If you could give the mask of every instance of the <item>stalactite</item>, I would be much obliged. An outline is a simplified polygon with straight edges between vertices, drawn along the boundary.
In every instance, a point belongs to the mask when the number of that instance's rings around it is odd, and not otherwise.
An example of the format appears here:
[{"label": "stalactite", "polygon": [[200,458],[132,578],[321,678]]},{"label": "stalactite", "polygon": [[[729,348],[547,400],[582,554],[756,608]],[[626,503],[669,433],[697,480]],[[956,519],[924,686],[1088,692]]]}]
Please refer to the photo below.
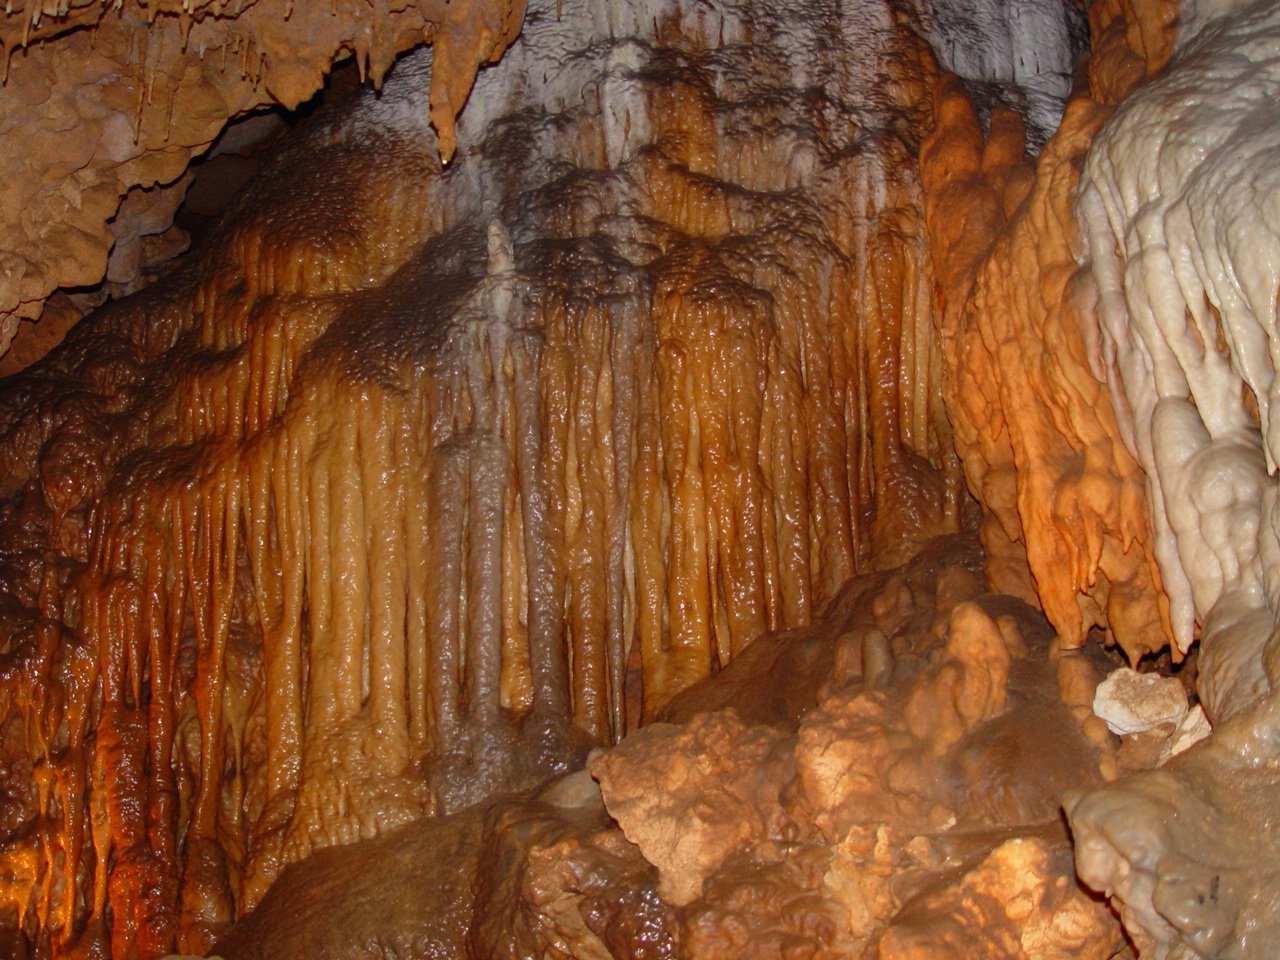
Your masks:
[{"label": "stalactite", "polygon": [[[451,155],[455,121],[480,66],[497,60],[521,30],[524,2],[425,0],[391,6],[384,0],[362,0],[339,16],[325,3],[302,4],[285,16],[290,0],[255,0],[224,16],[220,2],[168,3],[86,0],[46,7],[33,1],[0,12],[0,53],[4,58],[0,111],[5,126],[29,131],[22,144],[0,160],[13,187],[3,199],[4,268],[0,282],[0,354],[26,328],[19,320],[40,320],[45,302],[55,290],[101,283],[115,238],[108,224],[133,186],[171,182],[214,141],[227,121],[265,106],[297,107],[321,89],[334,62],[353,54],[376,86],[399,54],[425,40],[441,46],[428,108],[444,155]],[[48,85],[50,95],[31,102],[18,91]],[[43,155],[45,162],[28,167],[31,150]],[[34,210],[41,214],[25,219],[18,214]]]},{"label": "stalactite", "polygon": [[[728,664],[759,634],[808,624],[851,575],[953,525],[941,510],[944,448],[930,270],[905,143],[890,121],[928,109],[923,48],[878,7],[871,42],[819,17],[802,29],[839,39],[854,64],[817,70],[821,97],[797,86],[779,52],[736,43],[759,12],[745,7],[681,22],[615,9],[617,31],[667,37],[623,82],[609,57],[640,57],[583,3],[530,14],[530,38],[478,81],[452,163],[442,168],[427,112],[429,58],[411,57],[348,107],[321,113],[266,167],[171,293],[149,292],[94,319],[36,373],[51,384],[49,397],[17,413],[18,396],[0,397],[1,455],[48,530],[83,530],[84,543],[47,539],[40,615],[13,634],[39,692],[17,703],[42,764],[39,827],[29,844],[35,879],[12,894],[30,925],[71,943],[87,921],[120,957],[209,948],[226,924],[258,902],[287,863],[542,778],[657,714],[676,694]],[[590,70],[611,79],[583,101],[580,67],[539,61],[538,36],[549,51],[573,41]],[[75,455],[89,461],[99,446],[113,451],[83,485],[39,483]],[[78,434],[52,395],[78,379],[96,414]],[[95,380],[91,346],[111,335],[133,346]],[[537,90],[511,77],[567,70]],[[864,102],[866,85],[889,82],[889,101]]]}]

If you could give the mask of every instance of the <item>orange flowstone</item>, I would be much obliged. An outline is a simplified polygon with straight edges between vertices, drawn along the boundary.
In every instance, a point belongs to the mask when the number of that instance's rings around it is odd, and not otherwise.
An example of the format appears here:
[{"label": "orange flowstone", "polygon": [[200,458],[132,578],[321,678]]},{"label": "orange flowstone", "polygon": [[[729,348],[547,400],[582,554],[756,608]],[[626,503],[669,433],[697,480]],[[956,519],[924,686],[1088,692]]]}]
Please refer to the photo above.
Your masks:
[{"label": "orange flowstone", "polygon": [[1091,304],[1082,302],[1075,279],[1078,239],[1072,207],[1082,159],[1110,104],[1169,55],[1171,3],[1145,12],[1139,20],[1103,3],[1090,8],[1096,49],[1090,65],[1090,93],[1078,92],[1068,103],[1062,123],[1032,169],[1022,158],[1022,126],[1017,116],[997,109],[985,137],[965,94],[954,81],[943,80],[935,102],[935,128],[920,150],[926,214],[942,303],[947,404],[969,487],[984,507],[983,541],[988,557],[988,573],[997,588],[1040,602],[1066,648],[1079,646],[1093,627],[1104,627],[1133,661],[1170,643],[1168,605],[1154,558],[1143,474],[1124,442],[1098,365],[1099,335]]}]

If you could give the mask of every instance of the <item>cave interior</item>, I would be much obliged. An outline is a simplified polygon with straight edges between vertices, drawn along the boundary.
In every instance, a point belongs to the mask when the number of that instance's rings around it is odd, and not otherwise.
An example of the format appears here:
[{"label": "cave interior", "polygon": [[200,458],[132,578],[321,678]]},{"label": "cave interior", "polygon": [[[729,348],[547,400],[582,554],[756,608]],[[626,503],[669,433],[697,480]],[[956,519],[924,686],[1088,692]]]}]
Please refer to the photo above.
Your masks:
[{"label": "cave interior", "polygon": [[1280,952],[1280,441],[1280,318],[1280,9],[1270,0],[9,0],[0,14],[0,848],[0,959],[155,960],[160,957],[641,960],[1273,960]]}]

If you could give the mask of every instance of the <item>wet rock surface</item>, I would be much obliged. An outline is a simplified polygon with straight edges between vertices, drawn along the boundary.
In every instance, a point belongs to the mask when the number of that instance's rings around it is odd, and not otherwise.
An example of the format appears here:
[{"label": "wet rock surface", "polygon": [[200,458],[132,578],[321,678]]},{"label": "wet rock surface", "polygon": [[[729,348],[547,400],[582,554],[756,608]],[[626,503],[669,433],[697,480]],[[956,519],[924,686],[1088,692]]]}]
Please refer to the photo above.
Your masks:
[{"label": "wet rock surface", "polygon": [[[752,660],[746,657],[686,695],[716,705],[679,723],[654,723],[537,793],[409,827],[383,839],[331,850],[287,870],[259,906],[217,949],[230,957],[297,955],[315,948],[324,956],[404,956],[412,943],[446,957],[725,957],[1007,958],[1112,957],[1122,944],[1120,928],[1105,903],[1080,887],[1058,808],[1061,794],[1100,781],[1097,750],[1059,699],[1046,622],[1018,600],[978,592],[971,546],[955,540],[940,543],[904,569],[853,581],[825,619],[806,632],[801,661],[820,654],[834,660],[853,623],[878,608],[897,662],[872,685],[856,674],[829,683],[795,726],[790,710],[778,710],[773,722],[745,722],[717,688],[750,689]],[[982,636],[986,685],[948,682],[956,651]],[[354,914],[322,906],[341,871],[350,871]],[[380,906],[358,917],[365,898]],[[772,668],[786,668],[786,646]],[[396,927],[398,939],[372,935]],[[442,910],[465,919],[442,923]],[[850,609],[850,596],[869,603]]]},{"label": "wet rock surface", "polygon": [[344,958],[447,958],[480,957],[509,960],[531,957],[570,958],[632,957],[653,960],[680,956],[674,911],[656,895],[656,872],[603,813],[598,790],[584,771],[556,781],[539,794],[483,804],[463,813],[425,820],[376,839],[325,851],[285,871],[255,911],[215,945],[212,952],[229,960],[289,956]]},{"label": "wet rock surface", "polygon": [[1215,728],[1212,737],[1167,761],[1161,768],[1132,774],[1117,784],[1070,798],[1067,808],[1074,836],[1078,871],[1083,880],[1112,899],[1142,956],[1208,958],[1226,956],[1249,958],[1269,956],[1280,913],[1274,893],[1280,880],[1273,868],[1275,839],[1270,823],[1278,780],[1274,762],[1275,707],[1267,702]]},{"label": "wet rock surface", "polygon": [[[101,31],[104,6],[20,3],[0,21],[8,55],[19,23],[40,42],[0,93],[0,127],[29,130],[33,152],[58,159],[6,195],[33,246],[0,247],[0,341],[59,283],[106,275],[123,293],[182,241],[168,230],[186,161],[227,117],[266,96],[294,103],[347,45],[377,78],[433,23],[434,51],[404,58],[382,89],[328,105],[275,154],[206,245],[160,285],[103,309],[25,377],[0,387],[0,938],[14,956],[158,956],[172,951],[345,956],[1106,957],[1122,949],[1108,896],[1144,957],[1267,957],[1279,925],[1270,855],[1276,745],[1274,379],[1273,165],[1275,12],[1266,4],[1203,5],[1172,34],[1174,4],[1092,3],[1093,56],[1033,170],[1022,119],[943,76],[899,6],[646,3],[389,8],[367,44],[321,3],[299,8],[315,47],[290,47],[276,5],[261,0],[243,20],[161,3],[155,29],[120,4],[120,35]],[[1085,642],[1101,635],[1144,670],[1172,639],[1175,662],[1197,641],[1195,702],[1095,689],[1117,663]],[[961,472],[982,507],[982,544],[921,545],[965,519]],[[1011,39],[991,44],[997,73],[1018,60],[1024,23],[980,3]],[[524,39],[477,81],[468,113],[452,123],[481,62],[504,50],[523,23]],[[1075,884],[1058,810],[1066,796],[1080,874],[1097,896]],[[128,66],[97,104],[83,95],[114,62]],[[204,54],[219,46],[243,64],[213,80]],[[1134,682],[1176,693],[1191,684],[1146,672]],[[945,62],[982,61],[967,34]],[[51,300],[59,329],[79,309]]]},{"label": "wet rock surface", "polygon": [[757,3],[610,5],[583,1],[529,10],[520,42],[476,81],[447,167],[434,90],[453,82],[439,45],[402,58],[381,87],[328,103],[281,142],[200,250],[162,284],[106,306],[41,364],[0,388],[0,580],[4,588],[2,699],[31,766],[4,805],[6,853],[21,867],[5,897],[37,951],[199,952],[260,901],[282,869],[328,847],[373,838],[573,769],[593,745],[611,743],[728,663],[762,632],[805,627],[854,572],[897,559],[958,520],[956,474],[950,483],[925,244],[912,165],[934,68],[921,41],[879,0],[848,17],[829,4],[795,12]]}]

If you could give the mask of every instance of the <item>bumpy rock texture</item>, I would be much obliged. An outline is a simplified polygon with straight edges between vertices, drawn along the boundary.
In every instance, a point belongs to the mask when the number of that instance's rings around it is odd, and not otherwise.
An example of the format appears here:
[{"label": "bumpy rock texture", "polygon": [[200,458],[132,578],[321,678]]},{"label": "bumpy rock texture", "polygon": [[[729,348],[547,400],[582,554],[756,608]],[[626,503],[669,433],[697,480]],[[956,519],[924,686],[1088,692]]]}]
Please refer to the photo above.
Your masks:
[{"label": "bumpy rock texture", "polygon": [[[1269,3],[1092,3],[1090,59],[1060,112],[1081,33],[1068,4],[659,2],[473,3],[31,3],[0,17],[10,80],[0,91],[0,131],[22,130],[36,164],[13,160],[0,218],[0,337],[44,310],[44,342],[75,319],[88,294],[129,294],[186,240],[171,224],[190,182],[184,170],[230,118],[263,103],[298,104],[347,53],[382,90],[331,100],[282,146],[202,248],[157,285],[102,309],[31,373],[0,388],[0,930],[15,954],[136,956],[216,947],[228,955],[1110,957],[1121,945],[1109,912],[1076,885],[1057,810],[1067,790],[1079,875],[1112,899],[1142,957],[1265,957],[1280,934],[1269,856],[1280,668],[1275,410],[1277,15]],[[1202,646],[1152,713],[1098,679],[1118,665],[1082,644],[1095,629],[1143,669],[1170,643],[1174,661]],[[967,546],[878,575],[963,520],[965,482],[980,503],[987,595]],[[533,792],[647,722],[583,770]]]},{"label": "bumpy rock texture", "polygon": [[[816,625],[762,640],[772,658],[743,657],[675,699],[666,716],[590,762],[591,778],[581,770],[532,795],[409,826],[384,838],[321,853],[286,871],[255,912],[215,948],[234,960],[273,956],[696,958],[854,957],[870,960],[1111,958],[1122,946],[1122,932],[1105,904],[1079,887],[1056,804],[1065,787],[1099,782],[1098,762],[1115,748],[1104,732],[1099,751],[1063,697],[1062,673],[1099,676],[1098,653],[1049,658],[1053,632],[1043,617],[1015,598],[983,593],[974,544],[944,538],[903,568],[852,580]],[[807,697],[761,703],[755,688],[785,670],[806,680]],[[1046,738],[1056,745],[1052,754],[1034,748]]]},{"label": "bumpy rock texture", "polygon": [[[658,892],[680,908],[685,956],[703,957],[802,955],[824,957],[1110,957],[1120,942],[1107,910],[1077,887],[1056,812],[1058,795],[1068,786],[1098,780],[1098,755],[1059,693],[1058,666],[1047,656],[1053,633],[1041,618],[1015,598],[982,594],[972,550],[943,542],[901,571],[857,581],[842,594],[817,634],[783,639],[773,669],[799,671],[812,679],[808,709],[780,702],[768,718],[740,676],[755,666],[744,659],[672,704],[676,714],[724,700],[714,694],[726,686],[754,720],[748,722],[735,704],[677,726],[651,725],[592,763],[607,808],[658,873]],[[1042,737],[1058,746],[1052,757],[1031,747]]]},{"label": "bumpy rock texture", "polygon": [[1170,600],[1174,636],[1181,650],[1200,637],[1198,694],[1215,733],[1161,770],[1081,799],[1071,807],[1082,877],[1115,897],[1145,957],[1270,957],[1280,934],[1269,822],[1277,793],[1277,623],[1280,613],[1276,406],[1277,289],[1280,285],[1275,156],[1280,145],[1279,78],[1274,52],[1280,37],[1280,14],[1268,3],[1199,6],[1183,25],[1166,73],[1125,101],[1098,137],[1089,155],[1078,207],[1087,245],[1090,293],[1097,303],[1103,336],[1102,369],[1115,400],[1123,435],[1149,478],[1158,560]]},{"label": "bumpy rock texture", "polygon": [[1091,628],[1102,625],[1133,660],[1167,645],[1170,633],[1141,470],[1124,442],[1099,364],[1097,320],[1075,291],[1082,285],[1074,254],[1078,245],[1072,206],[1082,158],[1111,104],[1143,76],[1142,62],[1130,48],[1144,23],[1156,35],[1147,44],[1168,44],[1150,18],[1128,18],[1108,4],[1094,4],[1090,10],[1095,46],[1089,88],[1069,101],[1060,128],[1032,168],[1023,159],[1023,125],[1017,114],[997,109],[985,137],[967,97],[953,87],[943,87],[935,103],[936,125],[920,157],[932,247],[943,300],[943,332],[948,406],[969,487],[984,505],[983,539],[991,582],[1000,589],[1040,602],[1065,646],[1079,646]]},{"label": "bumpy rock texture", "polygon": [[[1025,546],[1035,591],[1065,644],[1079,642],[1091,626],[1103,626],[1133,661],[1171,642],[1175,658],[1200,641],[1197,692],[1203,708],[1169,716],[1147,743],[1134,729],[1119,763],[1139,767],[1142,755],[1170,758],[1203,736],[1206,715],[1217,733],[1165,766],[1071,802],[1081,876],[1114,897],[1142,957],[1269,956],[1276,941],[1275,880],[1257,851],[1274,798],[1274,682],[1277,548],[1272,417],[1277,251],[1273,220],[1277,19],[1271,4],[1182,4],[1182,8],[1093,4],[1093,52],[1086,79],[1031,177],[1011,161],[1017,118],[994,116],[985,142],[963,98],[943,90],[937,130],[921,156],[935,257],[944,291],[949,404],[968,479],[984,504],[992,582],[1016,590]],[[957,229],[958,223],[1006,230],[988,249],[983,230]],[[1101,712],[1119,718],[1105,693]]]},{"label": "bumpy rock texture", "polygon": [[[171,217],[156,230],[123,230],[138,196],[180,180],[192,158],[208,148],[228,120],[267,104],[294,108],[317,92],[335,60],[354,55],[363,73],[379,83],[397,54],[426,40],[434,44],[438,65],[429,106],[446,157],[453,152],[453,123],[480,65],[497,59],[520,30],[524,0],[359,0],[345,4],[284,0],[150,0],[10,0],[0,14],[0,136],[20,147],[0,152],[0,180],[7,185],[0,197],[0,354],[19,330],[19,321],[42,317],[45,301],[55,289],[93,286],[108,276],[108,255],[114,247],[169,227]],[[55,305],[47,324],[59,327],[67,307]],[[113,269],[123,269],[119,256],[112,254]]]}]

